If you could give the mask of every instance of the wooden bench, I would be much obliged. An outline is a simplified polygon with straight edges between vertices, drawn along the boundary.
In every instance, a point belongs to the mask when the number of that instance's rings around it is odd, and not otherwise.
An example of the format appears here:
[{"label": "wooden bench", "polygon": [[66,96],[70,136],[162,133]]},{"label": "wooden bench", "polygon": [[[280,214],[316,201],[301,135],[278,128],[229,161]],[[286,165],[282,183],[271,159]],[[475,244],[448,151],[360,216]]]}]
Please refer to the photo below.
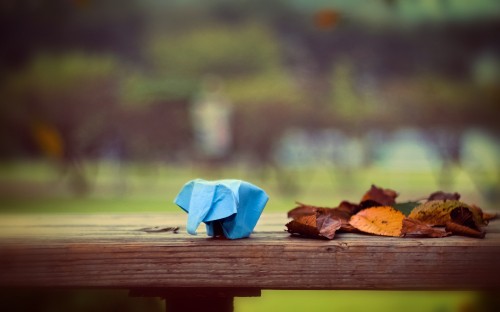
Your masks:
[{"label": "wooden bench", "polygon": [[[285,230],[286,214],[263,214],[251,238],[238,240],[211,239],[202,232],[196,237],[185,233],[186,214],[151,213],[147,214],[81,214],[1,215],[0,220],[0,287],[20,287],[127,288],[135,296],[157,296],[167,298],[167,311],[181,310],[186,311],[202,306],[205,311],[231,311],[234,296],[259,296],[261,289],[400,290],[446,289],[451,290],[488,290],[500,288],[500,220],[493,220],[487,228],[486,239],[479,239],[456,236],[436,239],[426,238],[394,238],[345,233],[341,233],[332,241],[291,237]],[[157,227],[167,230],[148,232],[145,228]],[[164,228],[180,226],[178,233]]]}]

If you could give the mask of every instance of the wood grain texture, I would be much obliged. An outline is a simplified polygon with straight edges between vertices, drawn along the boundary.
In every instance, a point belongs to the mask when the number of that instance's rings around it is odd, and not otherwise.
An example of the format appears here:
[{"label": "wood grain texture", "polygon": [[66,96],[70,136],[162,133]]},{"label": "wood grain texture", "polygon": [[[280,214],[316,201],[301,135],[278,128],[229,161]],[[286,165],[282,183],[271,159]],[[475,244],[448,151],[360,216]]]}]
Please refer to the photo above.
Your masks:
[{"label": "wood grain texture", "polygon": [[[206,236],[201,227],[198,236],[189,236],[185,231],[186,214],[88,214],[1,215],[0,220],[0,286],[7,287],[37,286],[44,287],[96,287],[119,288],[168,287],[237,287],[271,289],[471,289],[500,288],[500,220],[491,221],[485,239],[454,236],[442,238],[395,238],[346,233],[340,233],[331,241],[291,237],[285,230],[286,214],[264,214],[250,238],[238,240],[213,239]],[[139,229],[156,226],[163,227],[180,227],[178,233],[170,232],[147,233]]]}]

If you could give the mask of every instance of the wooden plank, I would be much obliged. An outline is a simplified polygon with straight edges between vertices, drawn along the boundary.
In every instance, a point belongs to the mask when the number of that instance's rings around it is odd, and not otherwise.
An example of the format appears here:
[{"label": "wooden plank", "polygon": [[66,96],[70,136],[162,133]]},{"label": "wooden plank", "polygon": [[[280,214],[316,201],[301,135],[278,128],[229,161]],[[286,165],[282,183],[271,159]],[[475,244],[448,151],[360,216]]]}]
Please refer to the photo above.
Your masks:
[{"label": "wooden plank", "polygon": [[[185,233],[186,214],[97,214],[89,215],[67,214],[25,215],[2,215],[0,219],[0,286],[143,288],[148,287],[231,287],[273,289],[473,289],[500,288],[500,223],[497,219],[489,224],[485,240],[455,236],[435,239],[394,238],[345,233],[340,234],[332,241],[291,237],[285,230],[286,214],[264,214],[250,238],[239,240],[212,239],[207,237],[200,226],[199,236],[192,236]],[[140,229],[153,226],[166,227],[180,227],[178,232],[147,233]]]}]

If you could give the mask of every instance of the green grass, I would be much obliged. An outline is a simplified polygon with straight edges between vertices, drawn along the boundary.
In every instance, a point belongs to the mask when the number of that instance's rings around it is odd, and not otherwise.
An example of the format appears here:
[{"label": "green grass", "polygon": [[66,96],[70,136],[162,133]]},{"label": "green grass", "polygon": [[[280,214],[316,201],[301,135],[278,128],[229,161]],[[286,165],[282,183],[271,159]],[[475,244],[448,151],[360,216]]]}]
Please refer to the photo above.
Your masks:
[{"label": "green grass", "polygon": [[235,300],[236,311],[240,312],[261,311],[286,311],[290,312],[319,311],[380,312],[396,311],[413,312],[447,312],[464,311],[466,306],[475,305],[475,300],[479,300],[474,292],[436,292],[396,291],[392,292],[378,291],[263,291],[261,298],[239,298]]}]

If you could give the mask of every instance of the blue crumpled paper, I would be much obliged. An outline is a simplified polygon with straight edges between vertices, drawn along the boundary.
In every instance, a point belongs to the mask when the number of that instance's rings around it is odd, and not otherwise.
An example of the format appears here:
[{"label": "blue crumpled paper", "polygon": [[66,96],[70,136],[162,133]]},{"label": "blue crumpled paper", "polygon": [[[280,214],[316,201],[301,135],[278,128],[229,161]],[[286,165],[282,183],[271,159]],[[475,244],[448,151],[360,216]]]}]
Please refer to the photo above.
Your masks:
[{"label": "blue crumpled paper", "polygon": [[222,231],[225,237],[231,239],[236,239],[248,237],[253,230],[269,198],[267,194],[260,188],[250,183],[240,180],[224,180],[208,181],[200,179],[196,179],[186,183],[177,196],[174,201],[178,206],[188,213],[187,228],[188,233],[196,236],[196,231],[201,222],[206,223],[207,233],[210,236],[216,236],[218,230],[222,227]]}]

